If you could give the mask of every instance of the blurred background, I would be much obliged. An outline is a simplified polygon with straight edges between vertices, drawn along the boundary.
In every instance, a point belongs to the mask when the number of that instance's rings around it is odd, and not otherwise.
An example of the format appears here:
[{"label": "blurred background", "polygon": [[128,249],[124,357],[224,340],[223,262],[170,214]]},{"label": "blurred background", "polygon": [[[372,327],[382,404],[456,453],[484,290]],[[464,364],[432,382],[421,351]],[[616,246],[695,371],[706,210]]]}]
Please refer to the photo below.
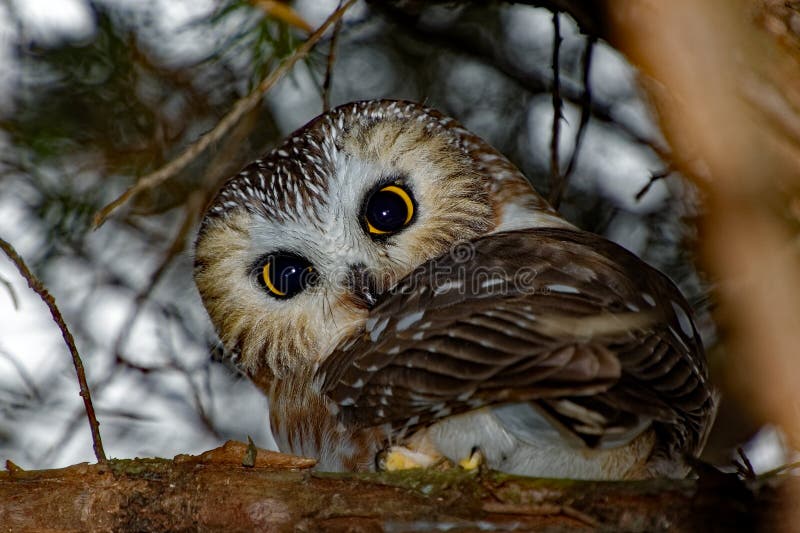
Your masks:
[{"label": "blurred background", "polygon": [[[554,18],[548,9],[506,4],[418,7],[415,2],[356,3],[346,14],[338,31],[330,33],[220,139],[167,181],[132,198],[95,231],[91,224],[96,213],[144,176],[168,163],[215,125],[337,8],[338,1],[114,0],[7,0],[0,8],[0,237],[13,244],[54,296],[71,329],[85,365],[107,455],[112,457],[163,456],[204,451],[229,439],[254,440],[261,448],[274,446],[267,428],[267,401],[226,358],[216,340],[191,279],[193,238],[203,208],[226,178],[330,106],[358,99],[399,98],[421,101],[454,117],[509,157],[544,195],[556,199],[562,214],[579,226],[617,241],[672,277],[693,305],[715,375],[722,375],[726,364],[724,340],[712,321],[714,284],[693,262],[703,195],[671,168],[668,148],[637,85],[637,73],[612,47],[582,35],[569,15],[559,15],[558,93],[562,109],[557,155],[560,179],[551,179],[554,103]],[[0,257],[0,456],[28,469],[56,467],[93,459],[91,441],[69,353],[46,308],[5,257]],[[729,466],[739,445],[761,473],[788,460],[779,431],[752,420],[741,406],[725,400],[706,455],[710,462]]]}]

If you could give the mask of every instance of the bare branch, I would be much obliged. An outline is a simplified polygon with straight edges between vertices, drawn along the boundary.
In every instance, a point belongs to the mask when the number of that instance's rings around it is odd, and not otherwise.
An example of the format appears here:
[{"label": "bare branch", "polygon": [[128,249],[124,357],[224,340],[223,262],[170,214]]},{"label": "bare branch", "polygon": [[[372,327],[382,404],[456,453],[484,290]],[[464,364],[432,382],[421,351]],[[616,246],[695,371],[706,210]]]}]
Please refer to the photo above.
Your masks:
[{"label": "bare branch", "polygon": [[[526,90],[534,94],[551,93],[552,80],[541,72],[528,72],[510,60],[506,54],[466,31],[455,28],[442,29],[437,27],[428,27],[409,14],[406,9],[401,9],[393,4],[375,3],[373,7],[380,10],[406,33],[428,45],[444,50],[474,58],[491,67]],[[634,127],[615,117],[612,112],[612,104],[591,99],[589,103],[591,118],[617,129],[632,142],[649,147],[663,160],[669,160],[670,154],[667,147],[660,144],[657,138],[643,135]],[[560,80],[561,99],[579,104],[585,100],[585,86],[581,88],[566,77]],[[537,2],[523,2],[537,5]],[[540,2],[544,5],[550,2]]]},{"label": "bare branch", "polygon": [[[515,0],[511,2],[545,8],[551,11],[557,11],[567,13],[574,18],[584,33],[604,37],[607,31],[605,5],[595,0]],[[476,3],[488,3],[471,0],[393,0],[387,3],[396,5],[408,13],[417,14],[432,4],[443,4],[452,5]]]},{"label": "bare branch", "polygon": [[654,183],[663,179],[669,176],[674,170],[673,168],[669,167],[661,171],[651,173],[650,179],[635,196],[635,201],[640,201],[643,196],[648,192]]},{"label": "bare branch", "polygon": [[38,278],[31,272],[22,258],[16,251],[10,243],[0,238],[0,247],[14,264],[31,289],[37,293],[49,309],[54,320],[60,329],[71,354],[80,387],[80,394],[83,399],[86,413],[91,430],[95,455],[99,463],[104,463],[106,459],[99,430],[99,426],[91,399],[91,394],[86,379],[83,365],[72,335],[67,326],[57,306],[53,297]]},{"label": "bare branch", "polygon": [[201,191],[197,191],[189,197],[185,205],[185,212],[183,220],[170,245],[163,255],[162,259],[154,272],[150,275],[148,283],[135,296],[131,310],[123,324],[127,325],[122,329],[115,342],[112,353],[120,360],[122,351],[141,312],[145,303],[149,298],[156,286],[175,258],[183,251],[187,237],[192,229],[197,215],[198,209],[202,204],[204,196]]},{"label": "bare branch", "polygon": [[560,190],[554,205],[557,207],[560,203],[561,197],[569,182],[569,180],[577,165],[578,158],[581,151],[582,144],[588,123],[592,113],[592,96],[590,78],[592,58],[592,54],[597,41],[596,37],[589,35],[586,40],[582,62],[583,69],[582,73],[583,93],[580,101],[581,105],[581,113],[577,132],[575,138],[573,150],[567,167],[561,181],[562,190]]},{"label": "bare branch", "polygon": [[10,299],[12,300],[12,304],[15,310],[19,310],[19,302],[16,294],[10,282],[4,278],[0,277],[0,284],[3,285],[9,294]]},{"label": "bare branch", "polygon": [[14,367],[23,383],[30,391],[30,393],[34,400],[38,401],[42,400],[41,394],[38,389],[35,381],[32,375],[28,371],[25,366],[21,364],[18,358],[4,350],[0,349],[0,357],[5,359]]},{"label": "bare branch", "polygon": [[734,462],[737,469],[737,474],[743,479],[748,479],[752,480],[757,478],[756,473],[750,461],[742,447],[737,447],[737,452],[739,459]]},{"label": "bare branch", "polygon": [[[537,479],[487,472],[467,472],[457,468],[438,471],[430,469],[390,473],[328,474],[308,470],[315,461],[258,449],[251,466],[243,466],[249,447],[243,443],[231,442],[198,456],[179,455],[175,460],[155,459],[113,460],[102,466],[79,465],[59,470],[0,472],[0,503],[0,522],[14,530],[156,530],[160,531],[209,530],[409,531],[438,529],[491,530],[626,531],[706,531],[710,523],[719,531],[750,531],[759,517],[767,531],[792,523],[774,505],[791,502],[790,497],[775,490],[770,484],[754,481],[746,484],[733,475],[712,472],[698,480],[660,480],[604,482]],[[782,483],[788,487],[795,481],[789,478]]]},{"label": "bare branch", "polygon": [[552,91],[553,117],[550,150],[550,203],[557,209],[563,187],[561,183],[561,177],[559,159],[560,125],[563,118],[563,103],[560,91],[560,48],[562,40],[560,28],[559,11],[554,11],[552,15],[553,27],[552,72],[553,72]]},{"label": "bare branch", "polygon": [[329,16],[323,24],[290,56],[285,59],[248,95],[236,102],[215,127],[183,151],[178,157],[156,171],[145,176],[116,199],[101,209],[94,217],[94,228],[101,226],[111,213],[138,193],[155,187],[174,176],[185,168],[212,144],[219,142],[242,117],[258,105],[266,92],[270,90],[300,59],[304,58],[319,41],[330,26],[338,21],[356,0],[349,0]]},{"label": "bare branch", "polygon": [[[342,25],[342,19],[340,18],[335,24],[330,42],[330,46],[327,61],[326,72],[322,90],[323,108],[323,112],[327,112],[330,108],[330,91],[332,80],[333,68],[335,61],[335,56],[338,36]],[[340,0],[336,10],[341,9],[342,0]]]}]

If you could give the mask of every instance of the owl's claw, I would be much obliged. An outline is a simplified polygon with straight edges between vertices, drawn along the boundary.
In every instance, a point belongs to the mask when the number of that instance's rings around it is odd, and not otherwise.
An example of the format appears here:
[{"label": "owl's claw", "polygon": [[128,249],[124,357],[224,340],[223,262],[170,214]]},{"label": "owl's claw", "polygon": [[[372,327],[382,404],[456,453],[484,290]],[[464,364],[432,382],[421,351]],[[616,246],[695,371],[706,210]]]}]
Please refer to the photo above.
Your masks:
[{"label": "owl's claw", "polygon": [[485,464],[483,453],[481,451],[478,447],[474,447],[471,452],[469,456],[462,459],[458,462],[459,466],[465,470],[469,471],[473,471],[481,467]]},{"label": "owl's claw", "polygon": [[[422,468],[450,469],[456,466],[444,457],[436,453],[427,453],[413,450],[404,446],[391,446],[380,453],[377,458],[378,470],[388,472]],[[458,466],[467,471],[472,472],[485,468],[485,459],[483,453],[478,447],[474,447],[468,456],[458,462]]]},{"label": "owl's claw", "polygon": [[419,468],[427,468],[436,464],[441,460],[441,456],[437,455],[432,455],[425,453],[412,450],[403,446],[392,446],[380,453],[378,459],[378,469],[382,471],[398,471]]}]

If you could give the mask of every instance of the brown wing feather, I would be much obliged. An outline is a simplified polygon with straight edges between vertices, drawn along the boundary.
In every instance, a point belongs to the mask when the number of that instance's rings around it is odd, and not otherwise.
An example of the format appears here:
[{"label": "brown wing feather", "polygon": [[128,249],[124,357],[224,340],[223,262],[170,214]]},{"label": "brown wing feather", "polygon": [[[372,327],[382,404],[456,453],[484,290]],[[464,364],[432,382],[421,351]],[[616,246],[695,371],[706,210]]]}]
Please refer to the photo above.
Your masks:
[{"label": "brown wing feather", "polygon": [[690,308],[678,290],[666,277],[614,243],[588,233],[547,227],[496,234],[472,241],[466,257],[448,253],[423,265],[380,298],[360,339],[333,352],[317,369],[317,386],[341,406],[342,419],[359,427],[390,423],[400,431],[446,416],[488,405],[533,400],[556,421],[592,446],[650,420],[673,449],[696,452],[714,413],[714,396],[708,381],[702,345],[692,323]]}]

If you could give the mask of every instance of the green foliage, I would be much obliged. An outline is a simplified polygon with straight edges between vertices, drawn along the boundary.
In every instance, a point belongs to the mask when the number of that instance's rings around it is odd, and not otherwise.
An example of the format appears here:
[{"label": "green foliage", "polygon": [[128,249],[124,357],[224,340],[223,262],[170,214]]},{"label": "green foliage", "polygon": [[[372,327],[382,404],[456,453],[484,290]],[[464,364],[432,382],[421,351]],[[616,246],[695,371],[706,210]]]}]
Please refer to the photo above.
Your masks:
[{"label": "green foliage", "polygon": [[[53,162],[62,157],[84,154],[88,151],[99,151],[106,166],[106,173],[141,174],[162,165],[176,149],[196,138],[198,132],[193,126],[207,127],[240,95],[235,89],[245,79],[249,90],[283,57],[291,52],[298,43],[285,23],[266,17],[247,2],[237,0],[224,5],[210,17],[193,22],[190,29],[198,30],[218,41],[201,60],[175,64],[162,61],[156,51],[141,38],[143,27],[124,12],[112,11],[102,3],[93,4],[96,27],[93,37],[86,42],[64,42],[51,48],[31,43],[18,43],[15,50],[21,73],[13,98],[13,113],[0,119],[0,125],[15,147],[16,160],[26,158],[33,164]],[[238,28],[235,33],[225,32],[233,24]]]},{"label": "green foliage", "polygon": [[[196,47],[207,52],[199,58],[169,58],[168,50],[176,45],[167,41],[152,43],[152,29],[132,12],[119,10],[100,2],[91,3],[96,29],[91,37],[80,42],[67,40],[49,45],[21,41],[14,45],[16,83],[11,98],[11,112],[0,118],[0,125],[11,148],[0,155],[0,179],[26,182],[34,193],[26,197],[32,216],[44,225],[44,232],[52,238],[44,258],[50,257],[53,246],[68,245],[77,251],[88,229],[91,216],[121,188],[130,186],[138,177],[156,170],[210,127],[240,98],[298,44],[293,32],[285,23],[267,17],[247,1],[236,0],[225,3],[209,16],[196,19],[174,35],[162,38],[179,40],[201,35],[209,39]],[[210,154],[206,154],[163,189],[137,199],[135,207],[138,214],[159,213],[183,203],[201,179]],[[277,133],[273,128],[261,128],[262,143]],[[271,126],[269,118],[259,122]]]}]

